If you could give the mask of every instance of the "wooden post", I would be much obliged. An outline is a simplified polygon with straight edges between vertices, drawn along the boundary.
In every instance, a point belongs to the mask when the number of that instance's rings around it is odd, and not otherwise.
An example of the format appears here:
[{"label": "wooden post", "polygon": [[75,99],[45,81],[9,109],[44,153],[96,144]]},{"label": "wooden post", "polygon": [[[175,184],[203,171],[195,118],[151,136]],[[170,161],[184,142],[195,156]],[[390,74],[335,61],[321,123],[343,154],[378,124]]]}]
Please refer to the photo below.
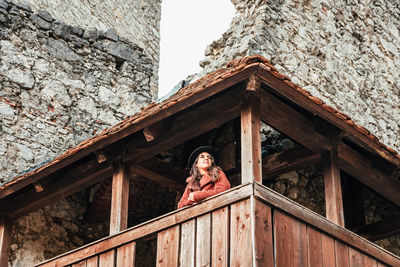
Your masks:
[{"label": "wooden post", "polygon": [[337,149],[333,149],[323,155],[323,169],[324,181],[325,193],[326,211],[326,215],[327,219],[343,227],[344,227],[344,217],[342,195],[340,173],[338,159],[338,154]]},{"label": "wooden post", "polygon": [[0,217],[0,267],[7,267],[8,265],[8,260],[10,247],[11,227],[10,221],[6,218],[4,217]]},{"label": "wooden post", "polygon": [[126,170],[121,160],[117,159],[114,163],[114,168],[112,188],[111,210],[110,217],[110,235],[117,233],[127,228],[128,216],[129,185],[129,178]]},{"label": "wooden post", "polygon": [[251,94],[249,98],[245,103],[241,111],[241,174],[242,184],[245,183],[254,181],[262,184],[261,167],[261,154],[260,117],[260,106],[258,98],[252,95]]}]

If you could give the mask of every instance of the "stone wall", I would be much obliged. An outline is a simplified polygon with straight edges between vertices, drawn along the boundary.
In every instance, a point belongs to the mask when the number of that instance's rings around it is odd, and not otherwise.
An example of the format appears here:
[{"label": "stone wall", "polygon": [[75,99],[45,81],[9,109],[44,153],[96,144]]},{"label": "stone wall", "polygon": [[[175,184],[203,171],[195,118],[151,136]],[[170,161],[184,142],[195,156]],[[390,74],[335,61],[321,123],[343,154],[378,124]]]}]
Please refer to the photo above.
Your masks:
[{"label": "stone wall", "polygon": [[[61,0],[19,0],[19,2],[30,5],[35,12],[39,10],[47,10],[54,18],[70,25],[87,28],[95,28],[99,30],[106,31],[111,28],[115,28],[118,34],[132,41],[144,49],[145,53],[153,60],[153,73],[158,73],[160,46],[160,30],[161,8],[161,0],[132,0],[128,1],[120,0],[109,0],[105,1],[99,0],[83,0],[77,1],[69,0],[65,1]],[[158,87],[158,76],[152,76],[151,85],[153,99],[157,99]]]},{"label": "stone wall", "polygon": [[10,250],[9,266],[21,267],[28,266],[32,266],[42,261],[53,257],[88,243],[99,239],[108,235],[109,225],[105,222],[93,224],[86,221],[85,217],[85,213],[89,204],[86,191],[82,191],[46,207],[21,218],[13,223]]},{"label": "stone wall", "polygon": [[154,63],[143,51],[140,47],[124,38],[120,38],[114,30],[102,31],[70,26],[56,20],[47,12],[32,13],[30,7],[22,4],[12,4],[0,0],[0,82],[1,86],[0,97],[0,184],[28,169],[52,159],[56,156],[106,128],[139,111],[141,107],[149,104],[153,96],[150,87],[150,81],[154,75]]},{"label": "stone wall", "polygon": [[199,63],[204,69],[195,79],[225,64],[231,59],[247,55],[259,54],[271,60],[278,70],[290,77],[293,81],[336,108],[352,117],[357,123],[367,128],[380,138],[382,142],[400,151],[400,57],[399,53],[400,43],[400,3],[395,0],[358,1],[352,0],[329,1],[323,0],[271,0],[267,1],[255,0],[231,0],[237,10],[230,27],[219,40],[214,41],[205,51],[205,59]]}]

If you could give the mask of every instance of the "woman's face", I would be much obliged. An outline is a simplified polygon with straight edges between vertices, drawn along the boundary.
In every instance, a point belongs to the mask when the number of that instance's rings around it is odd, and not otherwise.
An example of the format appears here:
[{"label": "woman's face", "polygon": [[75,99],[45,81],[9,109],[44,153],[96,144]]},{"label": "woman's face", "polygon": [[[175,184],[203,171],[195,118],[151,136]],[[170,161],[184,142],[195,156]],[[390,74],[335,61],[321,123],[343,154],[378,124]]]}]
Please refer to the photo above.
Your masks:
[{"label": "woman's face", "polygon": [[199,154],[198,159],[196,165],[199,170],[207,171],[211,166],[212,164],[212,157],[209,153],[205,152],[201,152],[203,153]]}]

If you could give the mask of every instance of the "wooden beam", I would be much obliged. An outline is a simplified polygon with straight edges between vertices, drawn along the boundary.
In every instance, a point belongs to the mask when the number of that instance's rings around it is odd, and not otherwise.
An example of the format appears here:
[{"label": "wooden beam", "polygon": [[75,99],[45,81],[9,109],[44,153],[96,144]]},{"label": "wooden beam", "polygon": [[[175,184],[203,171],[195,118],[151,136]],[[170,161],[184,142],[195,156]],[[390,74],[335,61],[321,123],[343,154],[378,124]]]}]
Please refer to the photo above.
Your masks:
[{"label": "wooden beam", "polygon": [[400,181],[392,178],[391,173],[386,173],[381,170],[377,169],[372,166],[373,164],[370,160],[355,150],[345,143],[341,142],[338,149],[339,155],[339,162],[340,168],[350,175],[354,177],[360,181],[398,206],[400,206]]},{"label": "wooden beam", "polygon": [[[283,102],[278,98],[265,90],[261,90],[260,94],[261,98],[261,116],[262,120],[282,133],[314,152],[322,154],[330,149],[335,144],[335,140],[330,139],[317,132],[314,128],[315,126],[312,121],[294,108]],[[381,169],[374,168],[373,163],[369,159],[353,149],[342,141],[338,145],[339,167],[363,183],[372,188],[377,192],[400,207],[400,181],[393,178],[393,172],[386,173]]]},{"label": "wooden beam", "polygon": [[324,180],[325,196],[326,214],[326,218],[331,221],[343,227],[344,227],[344,217],[342,195],[340,173],[338,159],[338,154],[336,149],[332,149],[331,151],[326,152],[323,156],[323,170]]},{"label": "wooden beam", "polygon": [[97,151],[95,151],[94,154],[96,158],[98,163],[101,163],[106,161],[107,159],[107,157],[105,153],[103,152],[105,151],[99,150]]},{"label": "wooden beam", "polygon": [[261,98],[261,119],[280,132],[286,135],[300,144],[314,152],[319,153],[323,153],[331,148],[331,140],[319,133],[314,129],[315,125],[312,120],[309,119],[294,108],[285,103],[280,99],[265,90],[261,90],[260,94]]},{"label": "wooden beam", "polygon": [[[280,79],[276,77],[268,70],[260,67],[256,75],[275,92],[280,95],[292,101],[307,110],[313,114],[318,114],[318,116],[341,129],[349,136],[366,149],[383,158],[398,167],[400,166],[400,160],[392,155],[389,151],[382,147],[376,142],[366,136],[361,132],[341,118],[340,118],[328,109],[326,109],[322,106],[313,102],[309,97],[299,92]],[[339,117],[345,117],[342,113]]]},{"label": "wooden beam", "polygon": [[7,267],[8,265],[9,254],[10,248],[11,228],[11,223],[6,217],[2,216],[0,218],[0,267]]},{"label": "wooden beam", "polygon": [[112,186],[111,211],[110,214],[110,236],[124,230],[127,229],[128,217],[129,186],[129,177],[125,167],[121,160],[115,160],[114,163],[113,179]]},{"label": "wooden beam", "polygon": [[[126,148],[126,152],[123,158],[124,162],[129,162],[129,164],[136,164],[154,156],[159,153],[180,144],[214,128],[215,128],[232,119],[239,116],[240,112],[241,95],[238,90],[233,90],[217,97],[205,103],[201,104],[175,116],[166,119],[160,124],[169,126],[163,128],[163,134],[149,142],[142,135],[138,135],[136,139],[129,143]],[[156,125],[151,127],[158,127]]]},{"label": "wooden beam", "polygon": [[168,105],[160,105],[160,109],[155,111],[148,115],[141,118],[133,124],[127,124],[120,129],[113,132],[108,133],[107,138],[96,138],[84,145],[84,147],[74,153],[58,159],[54,164],[30,176],[29,179],[24,179],[19,182],[9,186],[0,191],[0,199],[5,197],[32,183],[37,181],[79,160],[89,155],[95,151],[101,149],[126,137],[148,126],[165,119],[200,102],[229,88],[245,80],[258,70],[258,65],[253,65],[236,74],[225,77],[219,82],[215,82],[205,88],[200,83],[199,88],[195,88],[194,93],[183,97],[178,101],[177,99],[172,99]]},{"label": "wooden beam", "polygon": [[250,95],[248,100],[244,104],[241,111],[241,174],[242,184],[245,183],[255,181],[262,184],[261,165],[261,138],[260,129],[261,125],[260,112],[260,104],[258,98],[252,95]]},{"label": "wooden beam", "polygon": [[129,167],[129,171],[130,173],[135,175],[142,176],[148,179],[156,182],[164,186],[166,186],[176,190],[180,190],[185,187],[184,186],[183,180],[182,183],[178,183],[178,182],[171,178],[168,178],[158,173],[139,165],[133,165]]},{"label": "wooden beam", "polygon": [[296,146],[296,147],[280,152],[275,153],[267,156],[262,159],[262,173],[263,179],[269,179],[288,172],[291,171],[301,169],[317,162],[321,161],[321,155],[313,152],[301,146]]},{"label": "wooden beam", "polygon": [[108,163],[97,165],[78,176],[70,176],[69,173],[78,172],[74,170],[60,177],[55,181],[47,186],[43,191],[37,193],[34,188],[17,198],[5,201],[4,210],[11,219],[15,219],[52,203],[60,199],[62,199],[82,189],[105,179],[112,175],[112,166]]},{"label": "wooden beam", "polygon": [[385,219],[378,222],[366,225],[361,226],[354,229],[354,232],[358,234],[371,241],[375,241],[379,240],[395,235],[400,234],[400,216],[396,216],[391,218]]}]

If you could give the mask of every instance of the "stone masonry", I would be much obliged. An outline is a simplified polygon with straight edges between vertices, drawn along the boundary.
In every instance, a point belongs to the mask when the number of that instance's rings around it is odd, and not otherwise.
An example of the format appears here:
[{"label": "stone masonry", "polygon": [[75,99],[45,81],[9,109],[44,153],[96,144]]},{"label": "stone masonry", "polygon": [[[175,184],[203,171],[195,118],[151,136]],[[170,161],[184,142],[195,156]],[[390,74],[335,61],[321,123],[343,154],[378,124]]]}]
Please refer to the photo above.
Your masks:
[{"label": "stone masonry", "polygon": [[[99,0],[85,0],[75,1],[69,0],[65,1],[61,0],[19,0],[19,2],[29,5],[36,12],[41,9],[47,11],[56,19],[64,22],[69,25],[87,28],[95,28],[102,31],[106,31],[111,28],[115,28],[118,34],[128,39],[144,49],[145,54],[151,58],[153,62],[153,73],[158,73],[160,46],[160,38],[161,0],[132,0],[128,1],[120,0],[109,0],[105,1]],[[157,99],[158,85],[158,75],[153,75],[151,81],[151,90],[154,100]]]},{"label": "stone masonry", "polygon": [[207,47],[204,59],[200,63],[204,70],[195,79],[226,64],[229,60],[247,55],[259,54],[270,60],[280,72],[285,74],[298,84],[337,109],[351,116],[354,121],[372,131],[383,143],[400,151],[400,53],[400,3],[395,0],[363,0],[359,1],[353,0],[328,1],[324,0],[271,0],[267,1],[257,0],[231,0],[237,11],[229,29],[217,40]]},{"label": "stone masonry", "polygon": [[56,20],[46,11],[32,12],[29,6],[21,4],[12,4],[0,0],[0,82],[1,86],[0,97],[0,184],[16,175],[51,159],[100,131],[137,112],[141,107],[149,104],[154,96],[150,88],[150,81],[153,76],[154,63],[143,51],[140,47],[124,38],[120,38],[114,30],[101,31],[70,26]]}]

